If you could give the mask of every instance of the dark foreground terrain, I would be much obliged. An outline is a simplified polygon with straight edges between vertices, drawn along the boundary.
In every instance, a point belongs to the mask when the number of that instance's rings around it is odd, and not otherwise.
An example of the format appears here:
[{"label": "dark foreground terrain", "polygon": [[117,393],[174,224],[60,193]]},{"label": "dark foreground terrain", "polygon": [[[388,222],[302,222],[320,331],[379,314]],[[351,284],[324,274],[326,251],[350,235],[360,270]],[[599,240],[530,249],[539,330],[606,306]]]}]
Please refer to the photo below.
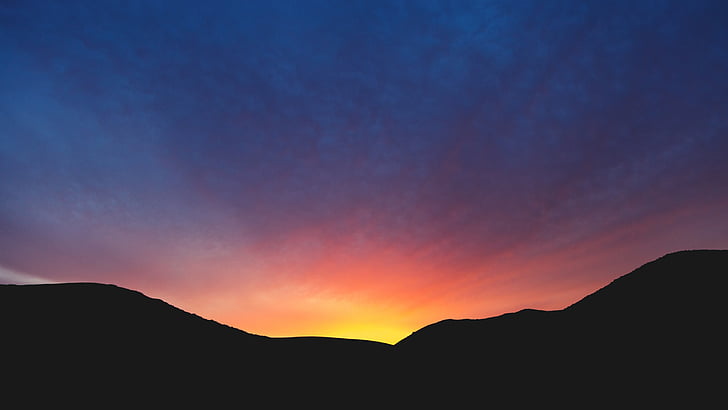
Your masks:
[{"label": "dark foreground terrain", "polygon": [[329,338],[271,338],[250,334],[186,312],[135,291],[105,284],[0,285],[0,346],[2,379],[5,397],[20,396],[25,403],[86,404],[101,408],[120,403],[139,407],[191,405],[244,407],[319,406],[331,407],[416,408],[439,406],[479,408],[528,405],[570,407],[601,407],[608,404],[628,407],[683,404],[725,406],[725,291],[722,281],[728,273],[728,251],[687,251],[670,254],[641,267],[561,311],[525,310],[487,319],[471,320],[446,320],[424,327],[393,346],[375,342]]}]

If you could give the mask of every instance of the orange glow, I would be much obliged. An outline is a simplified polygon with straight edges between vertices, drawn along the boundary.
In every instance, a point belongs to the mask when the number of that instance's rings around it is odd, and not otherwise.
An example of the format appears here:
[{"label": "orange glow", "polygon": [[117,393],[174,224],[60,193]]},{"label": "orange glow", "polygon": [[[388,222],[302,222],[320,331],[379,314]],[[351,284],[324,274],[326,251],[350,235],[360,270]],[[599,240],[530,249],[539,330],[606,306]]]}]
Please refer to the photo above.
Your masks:
[{"label": "orange glow", "polygon": [[[581,237],[576,243],[515,245],[497,252],[462,251],[450,238],[442,237],[417,244],[394,240],[384,240],[361,229],[350,229],[357,234],[336,234],[329,226],[286,232],[283,239],[244,244],[237,247],[205,247],[195,243],[190,247],[154,248],[132,271],[113,271],[104,266],[73,264],[64,260],[38,259],[38,274],[54,273],[59,265],[75,275],[63,277],[63,281],[100,281],[97,273],[102,270],[118,285],[139,290],[152,297],[160,298],[182,309],[252,333],[275,337],[302,336],[325,336],[365,339],[395,343],[423,326],[448,318],[484,318],[525,308],[561,309],[649,260],[683,247],[706,247],[712,238],[683,245],[690,231],[670,224],[676,215],[669,214],[645,219],[641,224],[617,228],[592,236]],[[704,233],[713,221],[693,217],[699,210],[679,217],[695,221],[691,230]],[[661,240],[645,240],[656,235]]]},{"label": "orange glow", "polygon": [[[349,238],[338,238],[336,245],[322,240],[320,248],[327,251],[318,253],[312,243],[321,235],[292,235],[273,250],[261,248],[255,251],[268,264],[258,263],[250,258],[229,260],[224,263],[206,268],[228,273],[220,276],[229,278],[217,284],[209,284],[204,291],[192,292],[178,302],[188,310],[250,332],[270,336],[297,336],[308,335],[366,339],[395,343],[421,327],[444,318],[487,317],[523,307],[538,296],[544,289],[535,290],[518,278],[531,267],[520,267],[503,256],[486,260],[465,260],[450,269],[443,269],[449,255],[441,255],[439,259],[433,259],[432,252],[423,252],[428,258],[419,257],[422,251],[408,252],[389,246],[369,244],[355,248]],[[564,302],[559,301],[530,307],[561,308]]]}]

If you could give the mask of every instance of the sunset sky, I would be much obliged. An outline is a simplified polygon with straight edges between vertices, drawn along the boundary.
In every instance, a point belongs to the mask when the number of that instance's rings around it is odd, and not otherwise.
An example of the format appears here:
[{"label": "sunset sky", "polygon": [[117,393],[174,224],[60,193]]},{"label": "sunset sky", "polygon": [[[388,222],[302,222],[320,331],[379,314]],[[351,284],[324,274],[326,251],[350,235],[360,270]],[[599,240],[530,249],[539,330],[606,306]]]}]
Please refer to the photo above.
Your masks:
[{"label": "sunset sky", "polygon": [[560,309],[647,261],[680,249],[728,248],[728,2],[678,1],[229,1],[3,1],[0,5],[0,283],[88,281],[110,283],[142,291],[188,311],[250,332],[272,336],[323,335],[395,342],[424,325],[446,318],[482,318],[524,308]]}]

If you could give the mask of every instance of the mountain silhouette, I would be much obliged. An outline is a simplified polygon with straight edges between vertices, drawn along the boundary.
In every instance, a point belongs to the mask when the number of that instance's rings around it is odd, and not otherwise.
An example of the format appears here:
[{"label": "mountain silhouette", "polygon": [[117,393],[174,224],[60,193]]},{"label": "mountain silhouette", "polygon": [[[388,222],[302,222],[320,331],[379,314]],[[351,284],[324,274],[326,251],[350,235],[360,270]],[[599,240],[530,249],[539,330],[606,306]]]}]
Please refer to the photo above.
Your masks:
[{"label": "mountain silhouette", "polygon": [[[361,378],[377,371],[391,345],[369,341],[319,337],[273,338],[251,334],[180,310],[160,300],[147,297],[141,293],[112,285],[92,283],[66,283],[42,285],[0,285],[0,326],[4,369],[18,388],[34,387],[57,396],[78,394],[92,402],[134,397],[166,406],[171,404],[188,405],[193,401],[205,406],[216,400],[226,402],[237,394],[245,395],[246,399],[281,405],[319,395],[331,400],[359,385]],[[323,387],[334,390],[329,396],[322,393]]]},{"label": "mountain silhouette", "polygon": [[[465,388],[478,389],[485,385],[517,401],[532,402],[549,398],[556,401],[585,399],[616,397],[642,401],[648,404],[679,397],[693,401],[713,396],[722,366],[718,364],[725,346],[723,326],[726,311],[722,281],[728,273],[728,251],[701,250],[676,252],[646,264],[562,310],[556,311],[524,310],[486,319],[470,320],[446,320],[424,327],[398,343],[394,348],[419,379],[414,385],[423,386],[436,379],[440,389],[458,390]],[[451,374],[448,380],[428,376]],[[465,374],[478,374],[477,378],[459,377]],[[528,385],[527,394],[522,393],[523,385]]]},{"label": "mountain silhouette", "polygon": [[25,392],[24,400],[31,402],[51,398],[57,402],[120,403],[168,406],[176,405],[255,404],[269,407],[315,405],[322,407],[403,407],[521,405],[593,406],[610,402],[620,405],[676,404],[678,400],[709,403],[722,397],[725,308],[721,279],[728,273],[728,251],[700,250],[673,253],[646,264],[560,311],[542,311],[529,309],[485,319],[440,321],[422,328],[393,346],[377,342],[320,337],[274,338],[251,334],[186,312],[135,291],[111,285],[84,283],[37,285],[0,285],[0,320],[2,365],[8,391]]}]

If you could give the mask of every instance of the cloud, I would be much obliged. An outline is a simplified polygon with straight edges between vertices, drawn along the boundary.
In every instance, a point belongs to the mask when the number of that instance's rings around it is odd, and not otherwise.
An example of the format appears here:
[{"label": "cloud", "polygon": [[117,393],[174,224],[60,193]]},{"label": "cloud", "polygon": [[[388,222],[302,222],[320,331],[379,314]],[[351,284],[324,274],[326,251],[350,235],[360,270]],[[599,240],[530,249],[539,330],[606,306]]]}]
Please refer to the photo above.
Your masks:
[{"label": "cloud", "polygon": [[24,273],[20,273],[0,266],[0,283],[9,284],[41,284],[56,283],[55,281]]}]

